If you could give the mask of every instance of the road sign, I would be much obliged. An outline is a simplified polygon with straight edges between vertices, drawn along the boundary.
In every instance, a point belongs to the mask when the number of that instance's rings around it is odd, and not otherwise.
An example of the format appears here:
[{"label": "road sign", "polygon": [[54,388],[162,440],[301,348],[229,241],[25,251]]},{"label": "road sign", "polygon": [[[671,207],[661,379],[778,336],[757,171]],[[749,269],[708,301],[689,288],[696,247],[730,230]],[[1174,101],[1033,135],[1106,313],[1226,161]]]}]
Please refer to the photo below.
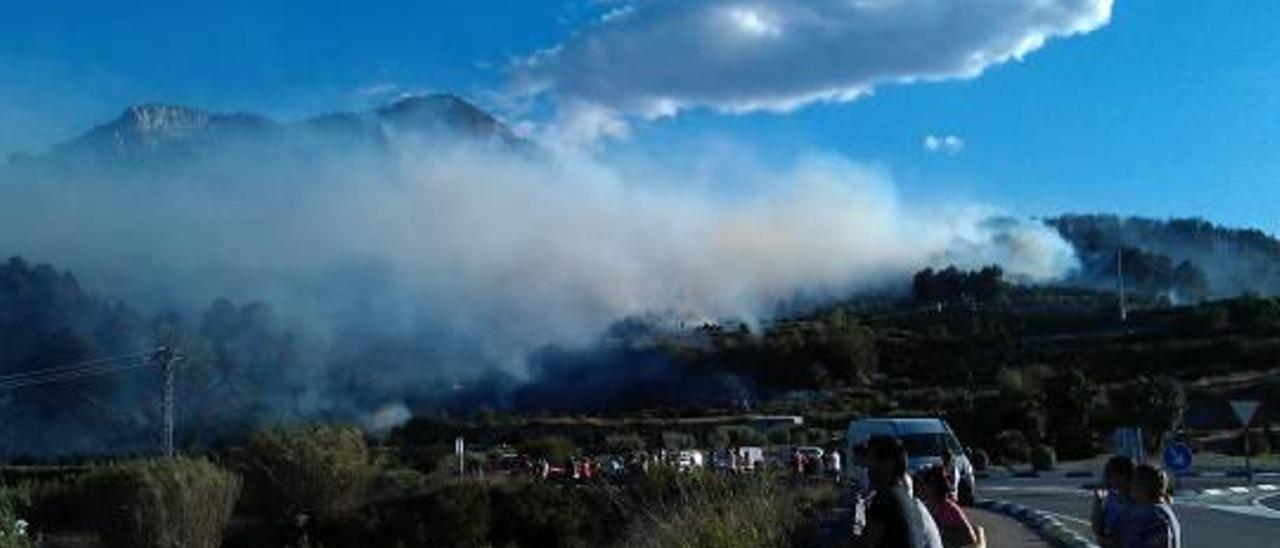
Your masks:
[{"label": "road sign", "polygon": [[1260,402],[1255,400],[1232,400],[1230,404],[1241,424],[1247,427],[1252,420],[1260,405]]},{"label": "road sign", "polygon": [[1112,437],[1112,453],[1116,455],[1126,456],[1138,462],[1144,462],[1146,458],[1142,429],[1138,427],[1129,427],[1125,428],[1120,428],[1114,431]]},{"label": "road sign", "polygon": [[1163,461],[1166,468],[1170,471],[1176,473],[1180,473],[1188,471],[1192,467],[1193,459],[1193,455],[1191,449],[1186,444],[1180,443],[1174,443],[1167,446],[1163,453]]}]

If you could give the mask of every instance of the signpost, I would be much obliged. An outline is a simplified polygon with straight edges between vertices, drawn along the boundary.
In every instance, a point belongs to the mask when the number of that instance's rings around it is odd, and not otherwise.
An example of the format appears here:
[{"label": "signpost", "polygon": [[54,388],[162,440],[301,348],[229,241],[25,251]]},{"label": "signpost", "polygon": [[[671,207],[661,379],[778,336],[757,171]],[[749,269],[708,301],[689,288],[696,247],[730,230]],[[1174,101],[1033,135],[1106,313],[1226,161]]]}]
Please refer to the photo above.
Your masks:
[{"label": "signpost", "polygon": [[1253,480],[1253,474],[1250,455],[1251,450],[1250,443],[1250,425],[1261,403],[1256,400],[1234,400],[1229,403],[1243,427],[1243,445],[1245,460],[1246,473],[1251,484]]},{"label": "signpost", "polygon": [[1126,456],[1137,462],[1146,462],[1146,455],[1143,434],[1141,427],[1128,427],[1124,428],[1120,428],[1113,432],[1112,439],[1112,452],[1117,455]]},{"label": "signpost", "polygon": [[455,437],[455,452],[458,458],[459,476],[465,475],[465,443],[462,436]]},{"label": "signpost", "polygon": [[1163,462],[1165,466],[1169,471],[1179,475],[1185,473],[1191,469],[1193,462],[1193,455],[1190,447],[1183,443],[1178,442],[1168,445],[1163,452]]}]

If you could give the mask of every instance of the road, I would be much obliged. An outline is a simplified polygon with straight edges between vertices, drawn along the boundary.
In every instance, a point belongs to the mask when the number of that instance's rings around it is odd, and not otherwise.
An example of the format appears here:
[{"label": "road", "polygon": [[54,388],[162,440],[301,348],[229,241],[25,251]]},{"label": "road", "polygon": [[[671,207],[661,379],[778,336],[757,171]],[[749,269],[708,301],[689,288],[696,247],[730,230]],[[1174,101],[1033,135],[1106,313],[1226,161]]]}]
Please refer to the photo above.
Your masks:
[{"label": "road", "polygon": [[[1233,492],[1226,487],[1246,484],[1243,478],[1184,478],[1178,487],[1183,494],[1175,498],[1175,508],[1182,524],[1184,547],[1229,546],[1233,548],[1275,548],[1280,537],[1280,491],[1265,491]],[[980,497],[1006,500],[1056,514],[1063,524],[1091,537],[1088,522],[1091,492],[1084,487],[1098,480],[1086,477],[1067,477],[1061,473],[1047,473],[1035,478],[1019,478],[1004,474],[987,478],[979,483]],[[1261,478],[1257,482],[1280,484],[1280,478]],[[1202,492],[1207,489],[1213,490],[1210,495]]]},{"label": "road", "polygon": [[983,528],[986,535],[988,548],[1049,548],[1049,544],[1042,539],[1034,532],[1013,519],[1003,515],[978,509],[968,509],[967,513],[974,524]]}]

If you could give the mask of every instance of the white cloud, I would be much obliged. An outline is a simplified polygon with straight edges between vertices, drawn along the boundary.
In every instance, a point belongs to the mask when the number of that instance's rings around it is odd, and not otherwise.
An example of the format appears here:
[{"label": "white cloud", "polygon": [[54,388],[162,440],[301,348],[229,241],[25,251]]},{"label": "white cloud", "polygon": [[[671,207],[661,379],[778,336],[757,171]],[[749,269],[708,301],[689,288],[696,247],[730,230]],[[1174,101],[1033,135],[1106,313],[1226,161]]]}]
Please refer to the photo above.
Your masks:
[{"label": "white cloud", "polygon": [[963,150],[966,144],[963,139],[955,135],[945,135],[941,136],[929,134],[925,136],[922,142],[924,150],[935,153],[940,153],[948,155],[953,155],[957,154]]},{"label": "white cloud", "polygon": [[850,102],[883,84],[973,78],[991,66],[1022,58],[1054,38],[1089,32],[1109,22],[1113,0],[808,0],[635,0],[615,9],[562,44],[518,61],[513,68],[514,83],[521,94],[552,93],[559,99],[592,104],[626,115],[654,118],[673,115],[685,109],[704,107],[724,112],[787,111],[818,101]]}]

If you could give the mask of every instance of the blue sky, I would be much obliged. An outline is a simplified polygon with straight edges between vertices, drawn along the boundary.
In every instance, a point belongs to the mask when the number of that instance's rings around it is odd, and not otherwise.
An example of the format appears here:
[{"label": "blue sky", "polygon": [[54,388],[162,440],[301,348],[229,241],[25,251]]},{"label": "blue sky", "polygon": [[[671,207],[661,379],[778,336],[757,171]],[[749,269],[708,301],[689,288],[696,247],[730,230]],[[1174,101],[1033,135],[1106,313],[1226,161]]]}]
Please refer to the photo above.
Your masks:
[{"label": "blue sky", "polygon": [[[1161,216],[1200,215],[1224,223],[1280,231],[1280,184],[1280,42],[1280,3],[1173,0],[1118,0],[1106,25],[1083,34],[1053,39],[1019,61],[993,64],[978,78],[877,86],[874,93],[849,102],[811,104],[785,112],[722,113],[726,89],[703,86],[678,115],[657,120],[630,115],[630,137],[609,145],[660,151],[676,143],[719,138],[741,142],[780,164],[805,151],[830,151],[884,166],[896,175],[905,199],[968,199],[1034,215],[1071,211],[1102,211]],[[112,117],[127,104],[157,100],[225,110],[258,111],[285,118],[366,106],[380,99],[360,93],[390,83],[405,91],[457,91],[498,109],[497,95],[510,85],[505,66],[540,49],[572,41],[604,9],[582,0],[451,0],[356,3],[327,1],[118,2],[10,0],[0,21],[0,150],[36,150]],[[629,97],[602,99],[598,90],[556,74],[560,87],[628,114],[641,111]],[[922,140],[930,134],[963,138],[964,148],[953,154],[924,151]],[[578,67],[564,60],[562,71]]]}]

